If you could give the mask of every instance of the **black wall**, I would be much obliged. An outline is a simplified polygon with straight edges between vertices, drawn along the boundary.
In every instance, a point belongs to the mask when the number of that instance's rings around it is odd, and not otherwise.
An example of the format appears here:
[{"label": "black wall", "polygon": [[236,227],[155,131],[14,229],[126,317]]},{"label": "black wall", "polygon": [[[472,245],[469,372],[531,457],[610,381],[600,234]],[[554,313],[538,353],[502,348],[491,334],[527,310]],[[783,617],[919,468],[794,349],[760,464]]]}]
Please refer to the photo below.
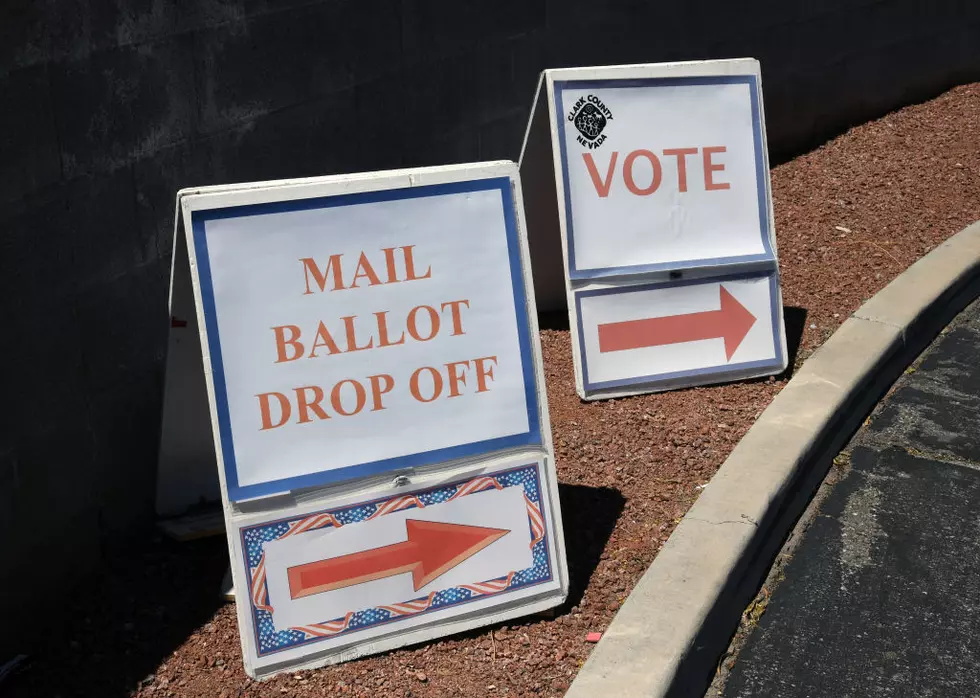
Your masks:
[{"label": "black wall", "polygon": [[517,159],[538,73],[546,67],[747,56],[761,58],[771,150],[776,158],[799,151],[848,126],[980,76],[980,2],[973,0],[686,0],[671,3],[533,0],[5,0],[0,7],[0,350],[6,406],[0,419],[0,587],[27,608],[46,588],[37,563],[45,560],[81,574],[97,562],[103,542],[152,522],[163,353],[168,329],[166,306],[175,191],[185,186],[499,158]]}]

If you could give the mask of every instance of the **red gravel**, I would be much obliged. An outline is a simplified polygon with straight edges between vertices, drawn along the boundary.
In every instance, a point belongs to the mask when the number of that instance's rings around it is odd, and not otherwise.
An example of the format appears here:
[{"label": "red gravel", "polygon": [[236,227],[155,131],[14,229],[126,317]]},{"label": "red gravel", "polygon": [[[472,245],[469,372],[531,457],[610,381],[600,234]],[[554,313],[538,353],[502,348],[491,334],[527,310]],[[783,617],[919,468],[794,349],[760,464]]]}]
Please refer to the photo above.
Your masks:
[{"label": "red gravel", "polygon": [[[572,579],[570,602],[551,616],[538,616],[330,668],[285,675],[260,684],[244,676],[233,605],[215,608],[214,596],[227,559],[223,541],[212,540],[179,546],[158,541],[129,558],[113,555],[106,575],[65,605],[72,622],[62,626],[25,672],[8,684],[14,696],[92,695],[189,696],[320,696],[327,695],[424,697],[561,695],[591,651],[588,633],[604,631],[621,603],[692,502],[751,424],[785,383],[787,377],[585,404],[575,396],[568,331],[541,331],[564,517]],[[900,272],[947,237],[980,218],[980,83],[957,88],[926,104],[912,106],[851,131],[815,151],[775,168],[772,177],[783,288],[791,347],[802,331],[796,365],[822,343],[851,312]]]}]

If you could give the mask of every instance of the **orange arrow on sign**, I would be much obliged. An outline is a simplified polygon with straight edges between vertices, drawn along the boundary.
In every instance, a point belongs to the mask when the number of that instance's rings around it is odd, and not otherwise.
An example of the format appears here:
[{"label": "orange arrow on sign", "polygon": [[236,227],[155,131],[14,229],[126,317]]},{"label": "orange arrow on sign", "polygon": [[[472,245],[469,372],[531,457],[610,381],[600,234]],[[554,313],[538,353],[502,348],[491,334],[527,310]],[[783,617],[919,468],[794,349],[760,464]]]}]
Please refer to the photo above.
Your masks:
[{"label": "orange arrow on sign", "polygon": [[604,324],[598,326],[600,353],[689,342],[723,337],[727,360],[731,358],[755,322],[757,318],[749,311],[723,286],[719,285],[721,306],[719,310]]},{"label": "orange arrow on sign", "polygon": [[431,521],[406,519],[407,541],[288,568],[287,573],[291,599],[295,599],[408,572],[412,573],[414,587],[416,591],[510,532],[509,530]]}]

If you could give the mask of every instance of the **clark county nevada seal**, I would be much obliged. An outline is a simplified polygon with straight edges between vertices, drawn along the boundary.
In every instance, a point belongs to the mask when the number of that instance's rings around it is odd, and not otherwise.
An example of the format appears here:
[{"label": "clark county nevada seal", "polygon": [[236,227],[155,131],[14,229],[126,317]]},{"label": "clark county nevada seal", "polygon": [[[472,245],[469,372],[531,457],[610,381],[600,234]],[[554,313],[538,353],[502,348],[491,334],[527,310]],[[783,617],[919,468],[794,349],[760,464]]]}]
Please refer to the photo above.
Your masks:
[{"label": "clark county nevada seal", "polygon": [[606,140],[606,136],[603,132],[608,122],[613,119],[612,113],[609,109],[597,96],[591,94],[578,98],[568,115],[567,119],[574,124],[580,135],[576,136],[576,140],[582,145],[590,149],[598,148]]}]

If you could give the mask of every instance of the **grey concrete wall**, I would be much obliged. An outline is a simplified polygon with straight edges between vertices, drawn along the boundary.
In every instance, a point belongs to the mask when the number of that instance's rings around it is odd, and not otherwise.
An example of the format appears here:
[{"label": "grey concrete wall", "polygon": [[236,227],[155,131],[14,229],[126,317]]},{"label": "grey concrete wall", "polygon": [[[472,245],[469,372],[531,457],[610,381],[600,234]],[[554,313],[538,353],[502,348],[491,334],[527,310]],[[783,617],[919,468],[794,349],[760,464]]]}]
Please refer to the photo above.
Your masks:
[{"label": "grey concrete wall", "polygon": [[39,572],[56,566],[70,578],[97,564],[103,542],[150,524],[167,320],[166,305],[174,193],[184,186],[496,158],[517,158],[538,72],[547,67],[743,56],[761,58],[771,147],[776,157],[798,151],[845,127],[980,76],[980,4],[974,0],[691,0],[684,2],[499,0],[10,0],[0,4],[0,361],[7,407],[0,422],[0,590],[14,593],[25,609],[55,581]]}]

